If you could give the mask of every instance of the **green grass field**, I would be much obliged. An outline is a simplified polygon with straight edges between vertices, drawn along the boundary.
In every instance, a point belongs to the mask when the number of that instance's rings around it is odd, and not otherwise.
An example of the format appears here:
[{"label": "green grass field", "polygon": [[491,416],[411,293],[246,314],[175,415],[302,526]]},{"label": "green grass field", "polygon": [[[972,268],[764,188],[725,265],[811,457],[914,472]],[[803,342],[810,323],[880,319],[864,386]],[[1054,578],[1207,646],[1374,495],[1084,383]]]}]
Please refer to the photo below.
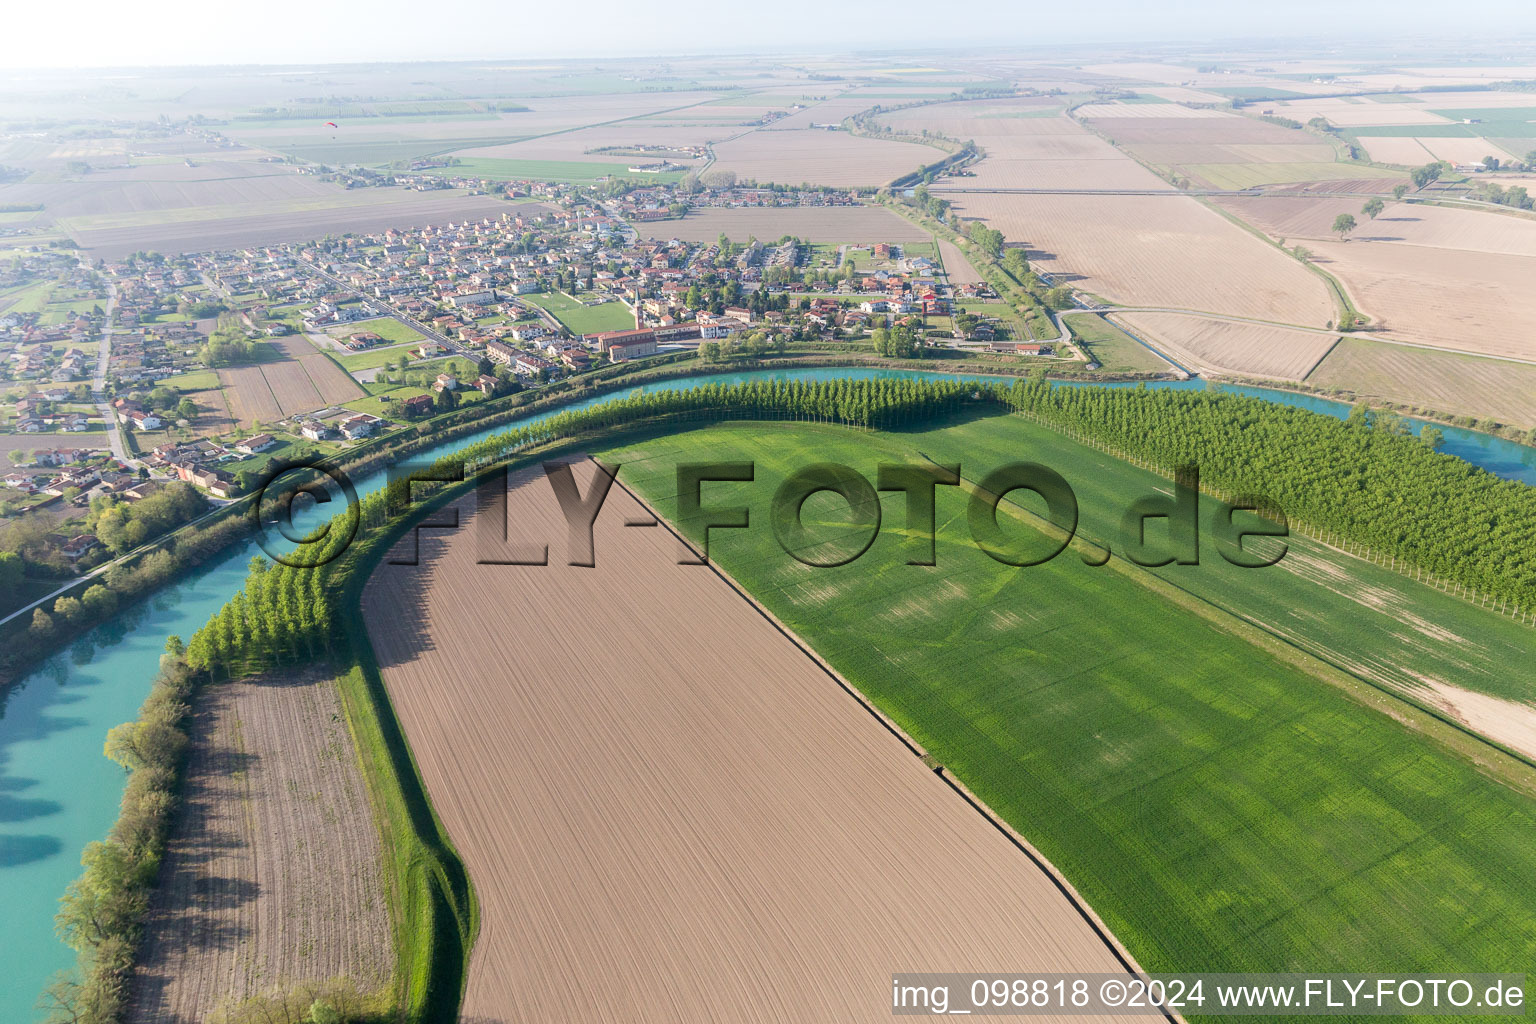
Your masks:
[{"label": "green grass field", "polygon": [[579,301],[561,293],[538,293],[521,296],[523,300],[550,312],[573,333],[584,334],[607,331],[631,329],[635,327],[634,315],[622,302],[609,302],[596,306],[584,306]]},{"label": "green grass field", "polygon": [[216,370],[203,370],[180,374],[165,378],[156,381],[156,385],[175,388],[183,392],[206,390],[220,387],[220,382]]},{"label": "green grass field", "polygon": [[1180,167],[1183,172],[1199,176],[1216,187],[1226,189],[1244,189],[1260,185],[1322,180],[1369,178],[1403,178],[1402,173],[1361,164],[1328,162],[1272,163],[1256,163],[1194,164]]},{"label": "green grass field", "polygon": [[[389,418],[398,415],[398,404],[408,398],[423,394],[432,394],[428,389],[411,386],[397,386],[371,394],[367,397],[358,399],[345,403],[346,408],[359,412],[365,412],[380,417]],[[384,400],[385,394],[395,401],[387,404]]]},{"label": "green grass field", "polygon": [[1154,353],[1100,316],[1092,314],[1067,314],[1063,318],[1071,330],[1074,338],[1084,344],[1093,358],[1099,362],[1103,370],[1110,372],[1167,372],[1171,367]]},{"label": "green grass field", "polygon": [[410,356],[412,345],[383,346],[362,352],[336,356],[342,366],[350,372],[383,366],[387,363],[396,364],[401,356]]},{"label": "green grass field", "polygon": [[414,328],[392,317],[377,317],[366,320],[357,321],[334,333],[337,337],[344,338],[352,334],[366,332],[377,334],[389,343],[413,343],[421,340],[425,337]]},{"label": "green grass field", "polygon": [[[882,532],[862,558],[839,568],[809,569],[779,551],[769,527],[769,499],[786,472],[817,461],[842,461],[873,481],[878,462],[960,461],[969,480],[1009,460],[1032,459],[1059,469],[1078,491],[1085,534],[1110,536],[1129,494],[1144,495],[1169,484],[1016,419],[993,416],[932,430],[880,434],[801,424],[732,423],[597,452],[664,514],[675,517],[675,466],[679,461],[752,460],[756,482],[707,484],[705,505],[749,505],[753,529],[714,531],[710,551],[719,563],[1056,864],[1148,970],[1520,970],[1536,955],[1535,782],[1526,767],[1484,747],[1479,765],[1459,750],[1466,737],[1406,705],[1378,713],[1393,701],[1312,660],[1191,593],[1193,587],[1233,603],[1268,601],[1286,614],[1312,613],[1317,622],[1282,622],[1290,630],[1330,629],[1364,654],[1397,644],[1363,603],[1345,622],[1328,619],[1365,591],[1315,585],[1282,568],[1223,571],[1209,562],[1162,571],[1180,587],[1117,560],[1093,569],[1073,550],[1042,566],[1014,570],[972,547],[959,488],[938,488],[938,568],[909,566],[903,496],[886,494]],[[840,502],[823,494],[806,502],[806,521],[825,535],[847,535]],[[1528,641],[1470,607],[1457,610],[1456,628],[1503,642]],[[1045,540],[1016,518],[1004,528],[1015,539]],[[1409,595],[1437,615],[1439,594]]]}]

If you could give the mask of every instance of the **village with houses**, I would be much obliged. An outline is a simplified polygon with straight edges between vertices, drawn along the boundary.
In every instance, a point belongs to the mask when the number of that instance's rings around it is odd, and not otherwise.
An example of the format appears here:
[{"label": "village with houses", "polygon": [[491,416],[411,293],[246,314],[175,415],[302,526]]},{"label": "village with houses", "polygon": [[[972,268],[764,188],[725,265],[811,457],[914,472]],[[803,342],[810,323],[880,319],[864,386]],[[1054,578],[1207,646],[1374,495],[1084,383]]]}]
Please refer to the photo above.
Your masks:
[{"label": "village with houses", "polygon": [[172,485],[209,509],[252,491],[270,463],[327,455],[470,405],[591,372],[601,366],[684,352],[711,364],[809,350],[898,352],[883,340],[894,332],[914,340],[905,348],[955,348],[992,357],[1053,357],[1053,345],[1030,340],[985,282],[950,280],[935,244],[852,238],[838,245],[809,243],[795,236],[701,239],[694,221],[676,215],[810,207],[858,208],[868,199],[853,191],[735,187],[687,190],[675,185],[639,185],[615,192],[563,183],[523,182],[503,186],[511,202],[501,216],[282,244],[174,255],[140,252],[115,260],[80,261],[55,251],[30,255],[6,270],[6,282],[47,281],[47,302],[32,312],[0,312],[0,352],[8,382],[0,434],[6,459],[0,515],[39,517],[50,530],[30,540],[29,560],[73,571],[121,552],[98,541],[91,528],[105,506],[131,505]]}]

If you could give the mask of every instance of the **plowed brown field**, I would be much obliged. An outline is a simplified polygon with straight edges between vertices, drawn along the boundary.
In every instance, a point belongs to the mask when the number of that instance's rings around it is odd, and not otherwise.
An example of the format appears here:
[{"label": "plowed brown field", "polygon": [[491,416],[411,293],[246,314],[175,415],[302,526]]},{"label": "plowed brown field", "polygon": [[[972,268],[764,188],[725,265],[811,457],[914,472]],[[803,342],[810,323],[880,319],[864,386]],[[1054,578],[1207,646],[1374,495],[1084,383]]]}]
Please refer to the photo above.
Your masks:
[{"label": "plowed brown field", "polygon": [[365,392],[351,376],[328,358],[318,353],[312,353],[299,358],[301,363],[323,401],[328,404],[337,404],[365,396]]},{"label": "plowed brown field", "polygon": [[1202,368],[1298,381],[1306,377],[1328,353],[1338,339],[1336,335],[1169,313],[1136,313],[1119,316],[1134,331],[1154,341],[1171,354]]},{"label": "plowed brown field", "polygon": [[271,423],[281,419],[283,414],[260,366],[245,366],[218,370],[218,377],[225,390],[231,416],[243,427],[249,426],[255,422]]},{"label": "plowed brown field", "polygon": [[1222,313],[1320,328],[1335,318],[1334,306],[1325,283],[1299,263],[1187,196],[978,195],[954,196],[960,213],[985,219],[1010,240],[1027,241],[1035,267],[1119,304],[1176,308]]},{"label": "plowed brown field", "polygon": [[[362,397],[366,394],[351,376],[328,358],[316,351],[312,344],[300,337],[291,335],[273,339],[277,348],[302,367],[320,404],[334,404]],[[286,413],[293,411],[308,411],[318,406],[313,403],[304,408],[289,409],[276,380],[272,380],[273,391],[277,393]],[[296,397],[306,393],[295,381],[293,388]],[[268,364],[264,369],[275,370],[283,364]]]},{"label": "plowed brown field", "polygon": [[1306,380],[1317,386],[1348,388],[1363,397],[1402,402],[1446,414],[1488,417],[1524,428],[1536,427],[1536,366],[1402,345],[1391,345],[1346,338],[1322,361]]},{"label": "plowed brown field", "polygon": [[[998,964],[1035,971],[1118,971],[1118,960],[1046,873],[948,786],[770,620],[709,568],[677,565],[678,544],[664,528],[625,529],[625,520],[649,515],[636,499],[615,486],[596,524],[596,568],[566,567],[566,528],[541,473],[515,477],[507,514],[529,540],[551,542],[550,567],[483,565],[472,500],[460,504],[463,530],[422,538],[420,566],[381,565],[367,586],[363,609],[388,689],[437,810],[467,865],[480,902],[481,928],[472,956],[463,1013],[469,1021],[888,1021],[892,970],[954,971]],[[575,470],[584,494],[595,471],[588,462]]]},{"label": "plowed brown field", "polygon": [[198,697],[184,800],[161,869],[131,991],[130,1023],[201,1024],[215,1007],[280,985],[345,976],[366,992],[387,985],[392,963],[390,921],[383,888],[380,839],[333,681],[313,674],[250,679],[207,687]]},{"label": "plowed brown field", "polygon": [[739,179],[790,185],[809,183],[836,187],[881,185],[946,157],[943,151],[924,145],[855,136],[846,131],[808,130],[756,131],[714,146],[718,168],[734,171]]}]

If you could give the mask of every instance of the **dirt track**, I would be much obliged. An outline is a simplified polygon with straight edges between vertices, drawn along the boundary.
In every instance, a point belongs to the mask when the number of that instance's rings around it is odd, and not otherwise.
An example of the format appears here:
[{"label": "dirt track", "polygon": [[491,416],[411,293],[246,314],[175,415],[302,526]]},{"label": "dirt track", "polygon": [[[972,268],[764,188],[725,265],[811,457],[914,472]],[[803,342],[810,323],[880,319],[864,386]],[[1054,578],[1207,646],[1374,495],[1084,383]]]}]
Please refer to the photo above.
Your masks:
[{"label": "dirt track", "polygon": [[[524,540],[550,544],[550,567],[475,564],[492,553],[482,542],[472,501],[460,502],[461,529],[422,534],[420,566],[380,565],[364,594],[364,611],[385,680],[434,803],[468,867],[483,913],[463,1007],[466,1021],[889,1020],[890,975],[901,970],[1121,971],[1108,946],[1032,860],[966,802],[754,607],[708,568],[677,565],[678,544],[662,527],[625,528],[648,512],[616,486],[596,522],[596,569],[566,566],[566,530],[541,472],[515,478],[507,517]],[[575,470],[584,495],[594,470],[585,462]]]},{"label": "dirt track", "polygon": [[129,1024],[200,1024],[216,1006],[285,984],[347,976],[365,991],[386,985],[392,964],[389,917],[383,887],[379,838],[334,683],[327,676],[267,677],[211,686],[198,697],[194,726],[194,744],[182,806],[162,866],[131,991]]}]

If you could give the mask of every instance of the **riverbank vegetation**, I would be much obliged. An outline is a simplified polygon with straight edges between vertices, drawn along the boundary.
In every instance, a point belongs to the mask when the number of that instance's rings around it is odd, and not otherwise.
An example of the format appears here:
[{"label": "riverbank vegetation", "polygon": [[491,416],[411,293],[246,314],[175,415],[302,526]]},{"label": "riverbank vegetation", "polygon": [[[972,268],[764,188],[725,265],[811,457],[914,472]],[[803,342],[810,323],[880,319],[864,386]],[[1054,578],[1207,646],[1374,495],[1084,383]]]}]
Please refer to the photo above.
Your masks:
[{"label": "riverbank vegetation", "polygon": [[197,676],[184,660],[179,638],[168,639],[160,670],[136,721],[115,727],[108,735],[104,752],[129,772],[119,816],[106,839],[90,844],[83,853],[84,873],[66,891],[55,923],[60,937],[77,953],[79,963],[73,973],[56,978],[45,993],[43,1005],[52,1021],[73,1024],[117,1024],[125,1010],[134,958],[170,826],[189,738],[187,725]]}]

